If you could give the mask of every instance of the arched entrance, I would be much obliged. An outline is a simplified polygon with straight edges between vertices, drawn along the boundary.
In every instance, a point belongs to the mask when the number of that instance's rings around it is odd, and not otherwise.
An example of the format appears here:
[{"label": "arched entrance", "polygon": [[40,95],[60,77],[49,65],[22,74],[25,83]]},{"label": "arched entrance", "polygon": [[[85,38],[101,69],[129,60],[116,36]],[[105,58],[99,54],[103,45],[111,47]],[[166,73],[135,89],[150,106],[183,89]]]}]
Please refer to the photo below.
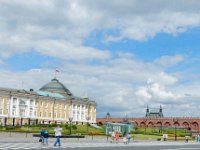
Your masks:
[{"label": "arched entrance", "polygon": [[199,131],[199,126],[197,122],[193,122],[191,125],[191,129],[195,131]]}]

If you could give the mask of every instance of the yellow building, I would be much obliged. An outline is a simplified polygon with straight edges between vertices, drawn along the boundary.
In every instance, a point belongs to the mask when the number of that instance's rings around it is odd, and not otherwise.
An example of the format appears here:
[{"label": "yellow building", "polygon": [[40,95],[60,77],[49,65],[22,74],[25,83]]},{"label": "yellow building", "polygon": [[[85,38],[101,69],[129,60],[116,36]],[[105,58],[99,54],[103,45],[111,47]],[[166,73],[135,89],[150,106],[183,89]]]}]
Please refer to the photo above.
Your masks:
[{"label": "yellow building", "polygon": [[87,98],[82,98],[74,96],[58,79],[54,78],[52,80],[37,91],[31,89],[30,91],[13,89],[7,88],[0,88],[0,125],[11,125],[16,126],[14,125],[37,124],[46,124],[55,123],[59,124],[62,123],[64,124],[70,121],[75,124],[96,123],[96,102],[92,101]]}]

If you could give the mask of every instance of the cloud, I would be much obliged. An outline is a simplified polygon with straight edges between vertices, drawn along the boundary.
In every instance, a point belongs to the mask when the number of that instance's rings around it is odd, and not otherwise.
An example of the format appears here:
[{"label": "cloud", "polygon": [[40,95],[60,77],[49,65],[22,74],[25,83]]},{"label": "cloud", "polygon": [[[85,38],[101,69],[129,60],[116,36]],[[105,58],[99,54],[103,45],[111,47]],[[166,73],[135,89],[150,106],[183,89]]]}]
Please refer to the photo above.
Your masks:
[{"label": "cloud", "polygon": [[173,56],[163,56],[160,58],[155,60],[155,64],[156,64],[162,67],[167,67],[168,66],[169,67],[177,64],[178,63],[183,61],[184,59],[184,57],[180,55],[177,55]]},{"label": "cloud", "polygon": [[[168,114],[173,114],[170,109],[180,105],[176,113],[183,112],[184,108],[197,108],[198,100],[200,96],[198,91],[199,87],[199,82],[198,75],[195,79],[184,72],[171,72],[165,71],[190,59],[182,55],[169,56],[167,55],[148,62],[135,58],[133,54],[121,52],[112,52],[108,50],[103,50],[93,47],[85,46],[84,41],[94,33],[103,32],[102,37],[93,37],[108,42],[115,42],[128,39],[140,41],[144,41],[153,38],[160,33],[164,33],[176,36],[180,33],[187,31],[189,29],[199,26],[200,22],[200,17],[199,13],[200,7],[200,2],[193,0],[178,0],[170,1],[150,0],[144,2],[140,0],[127,0],[126,2],[117,0],[110,1],[76,0],[72,1],[64,0],[52,0],[46,1],[28,0],[12,0],[14,1],[0,0],[0,64],[5,63],[7,59],[16,54],[23,54],[32,51],[36,51],[41,55],[50,56],[58,59],[62,62],[59,67],[62,71],[58,77],[76,96],[84,96],[87,92],[89,97],[97,102],[100,116],[111,109],[117,117],[126,113],[137,116],[144,114],[143,110],[149,103],[154,106],[158,106],[162,103],[168,110]],[[22,71],[14,71],[1,69],[0,80],[1,85],[13,88],[38,89],[50,80],[54,75],[53,71],[46,67]],[[190,82],[189,85],[183,84],[186,79],[185,75]],[[191,94],[189,99],[192,103],[188,103],[188,98],[185,94]],[[97,59],[97,63],[89,63]],[[150,78],[151,82],[146,83]]]},{"label": "cloud", "polygon": [[[115,0],[110,2],[104,0],[96,2],[97,1],[87,0],[83,1],[79,0],[70,1],[64,0],[57,1],[53,0],[39,2],[35,0],[22,0],[18,1],[16,0],[11,1],[2,0],[0,3],[0,37],[1,43],[0,56],[5,59],[16,53],[26,53],[27,51],[34,50],[46,55],[54,56],[63,59],[63,57],[67,58],[66,55],[73,59],[100,59],[109,57],[109,52],[100,50],[93,48],[83,46],[84,40],[88,38],[93,32],[102,31],[106,31],[102,40],[109,41],[117,41],[125,39],[144,41],[155,36],[159,33],[165,33],[175,35],[188,29],[199,26],[200,22],[199,11],[200,3],[196,1],[181,1],[177,0],[172,2],[166,1],[151,0],[145,3],[139,0],[129,0],[125,3],[122,1]],[[110,31],[116,31],[117,35],[113,35]],[[179,3],[183,4],[180,7]],[[88,55],[89,52],[92,56]]]},{"label": "cloud", "polygon": [[[165,112],[168,116],[173,115],[170,110],[176,106],[181,105],[175,114],[178,115],[178,111],[182,112],[186,108],[188,103],[192,107],[196,107],[198,103],[198,99],[200,96],[197,89],[200,86],[192,84],[190,87],[179,84],[178,79],[171,74],[164,72],[164,68],[156,67],[154,61],[148,63],[136,59],[130,54],[126,54],[124,55],[120,55],[113,60],[103,61],[96,64],[84,63],[80,62],[72,63],[67,62],[62,64],[59,68],[61,70],[57,77],[74,95],[82,97],[86,95],[91,99],[96,101],[98,105],[98,116],[103,116],[109,111],[114,116],[122,116],[126,114],[130,116],[144,116],[146,104],[152,107],[159,107],[160,103],[165,108]],[[23,88],[28,90],[31,89],[37,90],[52,79],[54,77],[54,73],[52,69],[44,68],[36,68],[31,70],[14,72],[5,70],[1,70],[0,79],[1,85],[7,87],[21,89]],[[190,94],[189,98],[186,94]]]}]

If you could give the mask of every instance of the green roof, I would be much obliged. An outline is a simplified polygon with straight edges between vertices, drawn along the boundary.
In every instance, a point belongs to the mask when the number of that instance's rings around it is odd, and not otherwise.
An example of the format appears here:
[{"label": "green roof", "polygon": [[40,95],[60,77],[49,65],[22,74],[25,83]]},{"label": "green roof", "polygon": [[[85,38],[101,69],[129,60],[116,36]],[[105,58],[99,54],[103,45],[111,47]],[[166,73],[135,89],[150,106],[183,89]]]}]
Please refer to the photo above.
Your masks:
[{"label": "green roof", "polygon": [[41,88],[39,90],[41,91],[45,91],[53,93],[58,93],[66,97],[71,96],[72,94],[61,82],[60,83],[58,79],[55,78],[51,80],[52,81],[46,84]]},{"label": "green roof", "polygon": [[58,93],[53,93],[46,91],[37,91],[36,93],[41,96],[51,97],[58,98],[64,98],[66,97]]}]

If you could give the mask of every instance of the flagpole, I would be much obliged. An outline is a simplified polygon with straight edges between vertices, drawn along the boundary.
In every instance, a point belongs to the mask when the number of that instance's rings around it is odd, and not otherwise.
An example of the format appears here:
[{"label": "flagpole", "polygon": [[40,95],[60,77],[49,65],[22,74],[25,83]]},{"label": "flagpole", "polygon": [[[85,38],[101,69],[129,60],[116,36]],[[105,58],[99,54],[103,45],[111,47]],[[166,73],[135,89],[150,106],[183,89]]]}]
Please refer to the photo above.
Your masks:
[{"label": "flagpole", "polygon": [[57,73],[61,72],[60,71],[56,69],[55,70],[55,80],[56,78]]}]

